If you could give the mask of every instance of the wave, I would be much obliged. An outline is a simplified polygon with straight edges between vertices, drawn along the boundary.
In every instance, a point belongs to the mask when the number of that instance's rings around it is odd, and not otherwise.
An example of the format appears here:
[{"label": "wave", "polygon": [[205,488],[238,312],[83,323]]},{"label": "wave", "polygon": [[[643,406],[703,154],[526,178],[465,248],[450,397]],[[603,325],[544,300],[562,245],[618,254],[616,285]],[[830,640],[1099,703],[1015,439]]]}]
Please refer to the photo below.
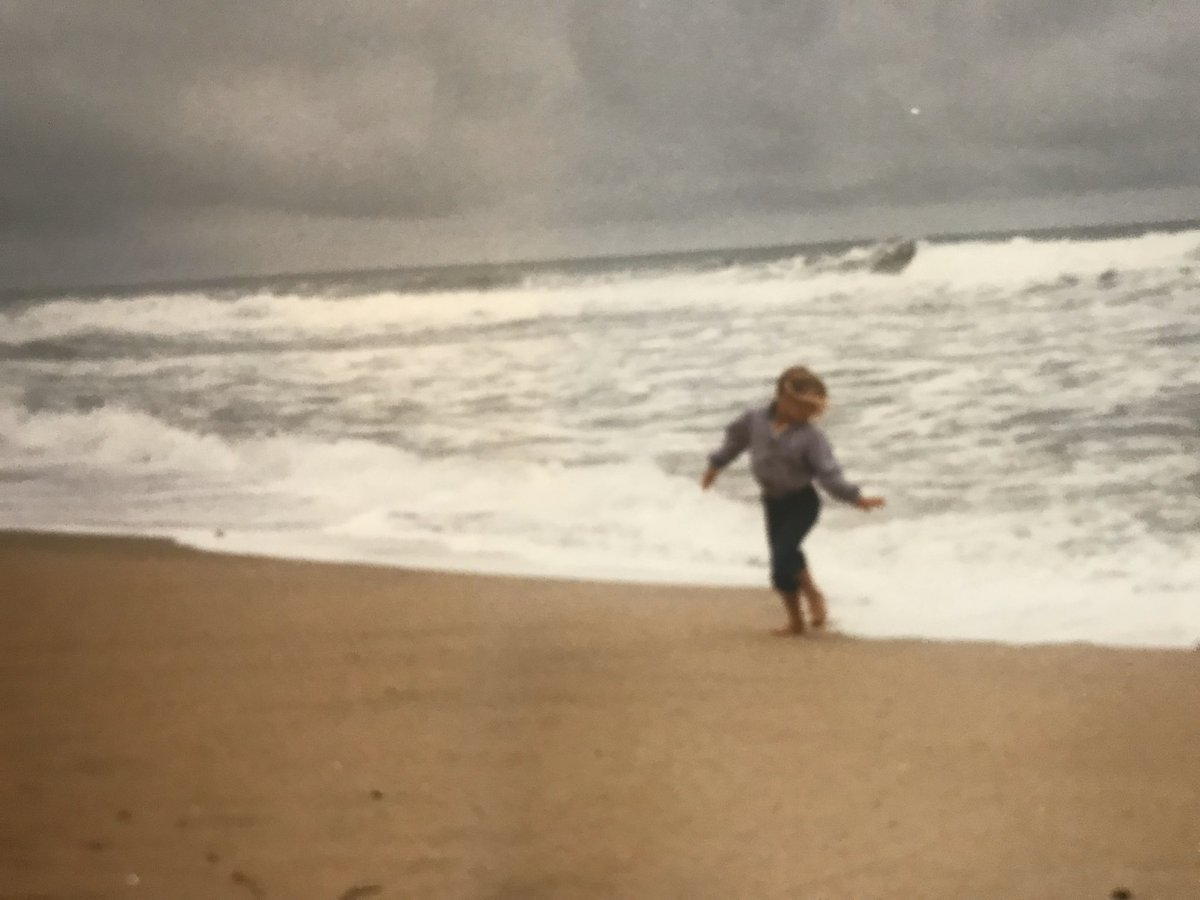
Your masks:
[{"label": "wave", "polygon": [[860,243],[834,253],[816,254],[798,253],[787,258],[737,267],[737,273],[747,280],[778,278],[797,281],[834,274],[851,276],[887,270],[895,265],[906,281],[917,280],[950,289],[975,287],[983,284],[1006,286],[1058,281],[1071,278],[1111,288],[1125,275],[1152,272],[1174,275],[1194,273],[1200,256],[1200,231],[1190,230],[1098,239],[1013,237],[981,240],[932,238]]},{"label": "wave", "polygon": [[229,472],[239,466],[237,449],[220,437],[179,429],[149,414],[106,402],[102,396],[79,396],[75,410],[52,410],[0,402],[0,471],[16,471],[30,465],[74,467],[102,474],[179,472],[199,475]]},{"label": "wave", "polygon": [[[82,525],[126,533],[164,533],[217,549],[446,568],[701,583],[763,584],[765,558],[758,507],[735,489],[734,473],[709,493],[700,492],[691,472],[673,474],[641,454],[569,466],[488,452],[420,453],[385,439],[342,439],[296,434],[224,436],[171,424],[146,412],[103,401],[75,410],[32,409],[0,401],[0,519],[11,527],[68,528]],[[1193,530],[1165,539],[1114,506],[1104,519],[1070,503],[1068,477],[1035,516],[982,502],[958,511],[905,512],[901,487],[895,509],[871,518],[831,504],[810,547],[843,626],[858,633],[1017,640],[1091,639],[1109,642],[1185,644],[1200,636],[1200,607],[1188,602],[1200,577]],[[1079,469],[1072,474],[1081,492],[1096,489],[1096,473]],[[1120,553],[1094,552],[1112,544]]]},{"label": "wave", "polygon": [[[309,533],[437,542],[454,553],[498,553],[527,560],[558,551],[599,560],[630,556],[647,562],[688,552],[674,537],[689,529],[702,545],[707,542],[695,530],[696,513],[704,501],[690,478],[671,477],[651,462],[629,461],[578,467],[467,454],[424,456],[394,444],[366,439],[322,439],[316,436],[284,435],[233,438],[177,427],[146,413],[111,404],[80,411],[32,411],[13,405],[0,406],[0,479],[11,482],[34,479],[16,510],[5,510],[5,519],[18,513],[27,521],[42,515],[41,526],[71,525],[62,519],[85,510],[88,521],[126,529],[150,515],[179,529],[218,518],[226,530],[261,528],[265,522],[306,520]],[[254,510],[238,521],[248,497],[254,500]],[[84,496],[77,491],[81,480],[93,486]]]},{"label": "wave", "polygon": [[1070,278],[1102,287],[1112,287],[1122,279],[1155,273],[1169,277],[1193,274],[1198,271],[1193,255],[1200,244],[1200,231],[1157,232],[1136,236],[1099,240],[1011,238],[1000,241],[931,242],[924,246],[908,273],[924,281],[935,281],[956,287],[968,287],[980,284],[1017,285],[1058,282]]},{"label": "wave", "polygon": [[[750,310],[836,296],[857,303],[894,302],[897,298],[958,294],[957,302],[969,303],[977,291],[1126,291],[1135,296],[1193,288],[1200,282],[1199,231],[1188,231],[1094,240],[1013,238],[1002,240],[863,243],[817,257],[802,253],[769,260],[721,259],[684,268],[635,270],[550,277],[531,276],[522,285],[471,291],[404,293],[389,291],[329,295],[262,292],[239,295],[186,292],[95,299],[61,298],[0,311],[0,360],[66,362],[75,360],[274,349],[370,347],[454,337],[454,330],[519,326],[523,323],[668,311],[675,307]],[[881,275],[877,269],[897,265],[897,274]]]}]

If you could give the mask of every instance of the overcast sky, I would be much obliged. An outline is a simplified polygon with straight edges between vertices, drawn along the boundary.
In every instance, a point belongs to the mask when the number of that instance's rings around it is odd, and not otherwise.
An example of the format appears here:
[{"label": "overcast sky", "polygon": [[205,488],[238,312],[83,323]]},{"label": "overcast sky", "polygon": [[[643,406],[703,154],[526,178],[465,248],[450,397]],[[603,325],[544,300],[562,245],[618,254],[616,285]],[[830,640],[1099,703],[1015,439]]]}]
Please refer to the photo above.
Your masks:
[{"label": "overcast sky", "polygon": [[766,243],[998,227],[1200,216],[1200,20],[1193,0],[910,0],[906,3],[784,0],[132,0],[0,0],[0,286],[113,281]]}]

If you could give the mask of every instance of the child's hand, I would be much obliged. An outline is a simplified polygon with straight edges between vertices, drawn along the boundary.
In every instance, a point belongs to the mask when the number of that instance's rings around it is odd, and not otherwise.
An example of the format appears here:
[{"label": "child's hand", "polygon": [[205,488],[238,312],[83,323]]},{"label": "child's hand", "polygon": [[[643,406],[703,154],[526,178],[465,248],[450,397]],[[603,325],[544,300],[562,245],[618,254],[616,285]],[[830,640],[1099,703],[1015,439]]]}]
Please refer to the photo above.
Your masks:
[{"label": "child's hand", "polygon": [[865,511],[869,511],[886,505],[886,501],[883,497],[867,496],[861,496],[855,503],[856,507]]},{"label": "child's hand", "polygon": [[715,481],[720,470],[710,466],[702,475],[700,483],[703,490],[707,490]]}]

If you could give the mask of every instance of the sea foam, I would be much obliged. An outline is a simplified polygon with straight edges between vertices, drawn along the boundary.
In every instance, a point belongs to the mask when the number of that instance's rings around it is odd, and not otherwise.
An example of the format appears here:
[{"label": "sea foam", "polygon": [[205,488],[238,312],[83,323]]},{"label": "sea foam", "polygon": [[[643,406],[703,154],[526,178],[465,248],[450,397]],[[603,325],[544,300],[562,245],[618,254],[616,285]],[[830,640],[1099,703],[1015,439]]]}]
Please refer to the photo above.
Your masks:
[{"label": "sea foam", "polygon": [[1200,639],[1200,496],[1200,388],[1193,361],[1200,301],[1199,233],[1183,232],[1093,240],[924,242],[903,275],[826,271],[802,253],[782,259],[732,258],[729,265],[510,279],[488,290],[427,287],[410,295],[369,283],[328,296],[269,286],[210,295],[192,290],[29,303],[0,312],[0,521],[4,526],[167,535],[213,549],[463,570],[682,583],[760,585],[767,604],[765,543],[755,488],[741,460],[707,493],[696,482],[726,423],[748,406],[767,402],[776,372],[804,361],[825,375],[834,401],[823,423],[850,477],[889,497],[887,509],[868,515],[828,500],[807,550],[841,627],[857,634],[1185,646]]}]

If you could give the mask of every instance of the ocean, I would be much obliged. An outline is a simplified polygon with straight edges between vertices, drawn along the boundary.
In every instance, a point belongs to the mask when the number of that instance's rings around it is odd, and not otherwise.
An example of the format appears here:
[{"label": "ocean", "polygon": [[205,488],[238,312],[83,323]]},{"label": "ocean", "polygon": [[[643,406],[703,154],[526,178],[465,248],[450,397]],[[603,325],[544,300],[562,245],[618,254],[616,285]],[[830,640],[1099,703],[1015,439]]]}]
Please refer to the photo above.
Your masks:
[{"label": "ocean", "polygon": [[295,276],[7,297],[0,304],[0,528],[164,536],[211,550],[464,571],[703,585],[761,585],[768,605],[765,542],[756,491],[742,458],[705,494],[697,481],[726,424],[748,406],[768,403],[777,373],[795,363],[822,374],[833,401],[823,423],[849,478],[888,498],[888,508],[868,514],[828,499],[806,550],[838,628],[855,635],[1187,647],[1200,639],[1200,225],[922,239],[912,262],[898,274],[873,273],[871,244],[756,249],[592,261]]}]

